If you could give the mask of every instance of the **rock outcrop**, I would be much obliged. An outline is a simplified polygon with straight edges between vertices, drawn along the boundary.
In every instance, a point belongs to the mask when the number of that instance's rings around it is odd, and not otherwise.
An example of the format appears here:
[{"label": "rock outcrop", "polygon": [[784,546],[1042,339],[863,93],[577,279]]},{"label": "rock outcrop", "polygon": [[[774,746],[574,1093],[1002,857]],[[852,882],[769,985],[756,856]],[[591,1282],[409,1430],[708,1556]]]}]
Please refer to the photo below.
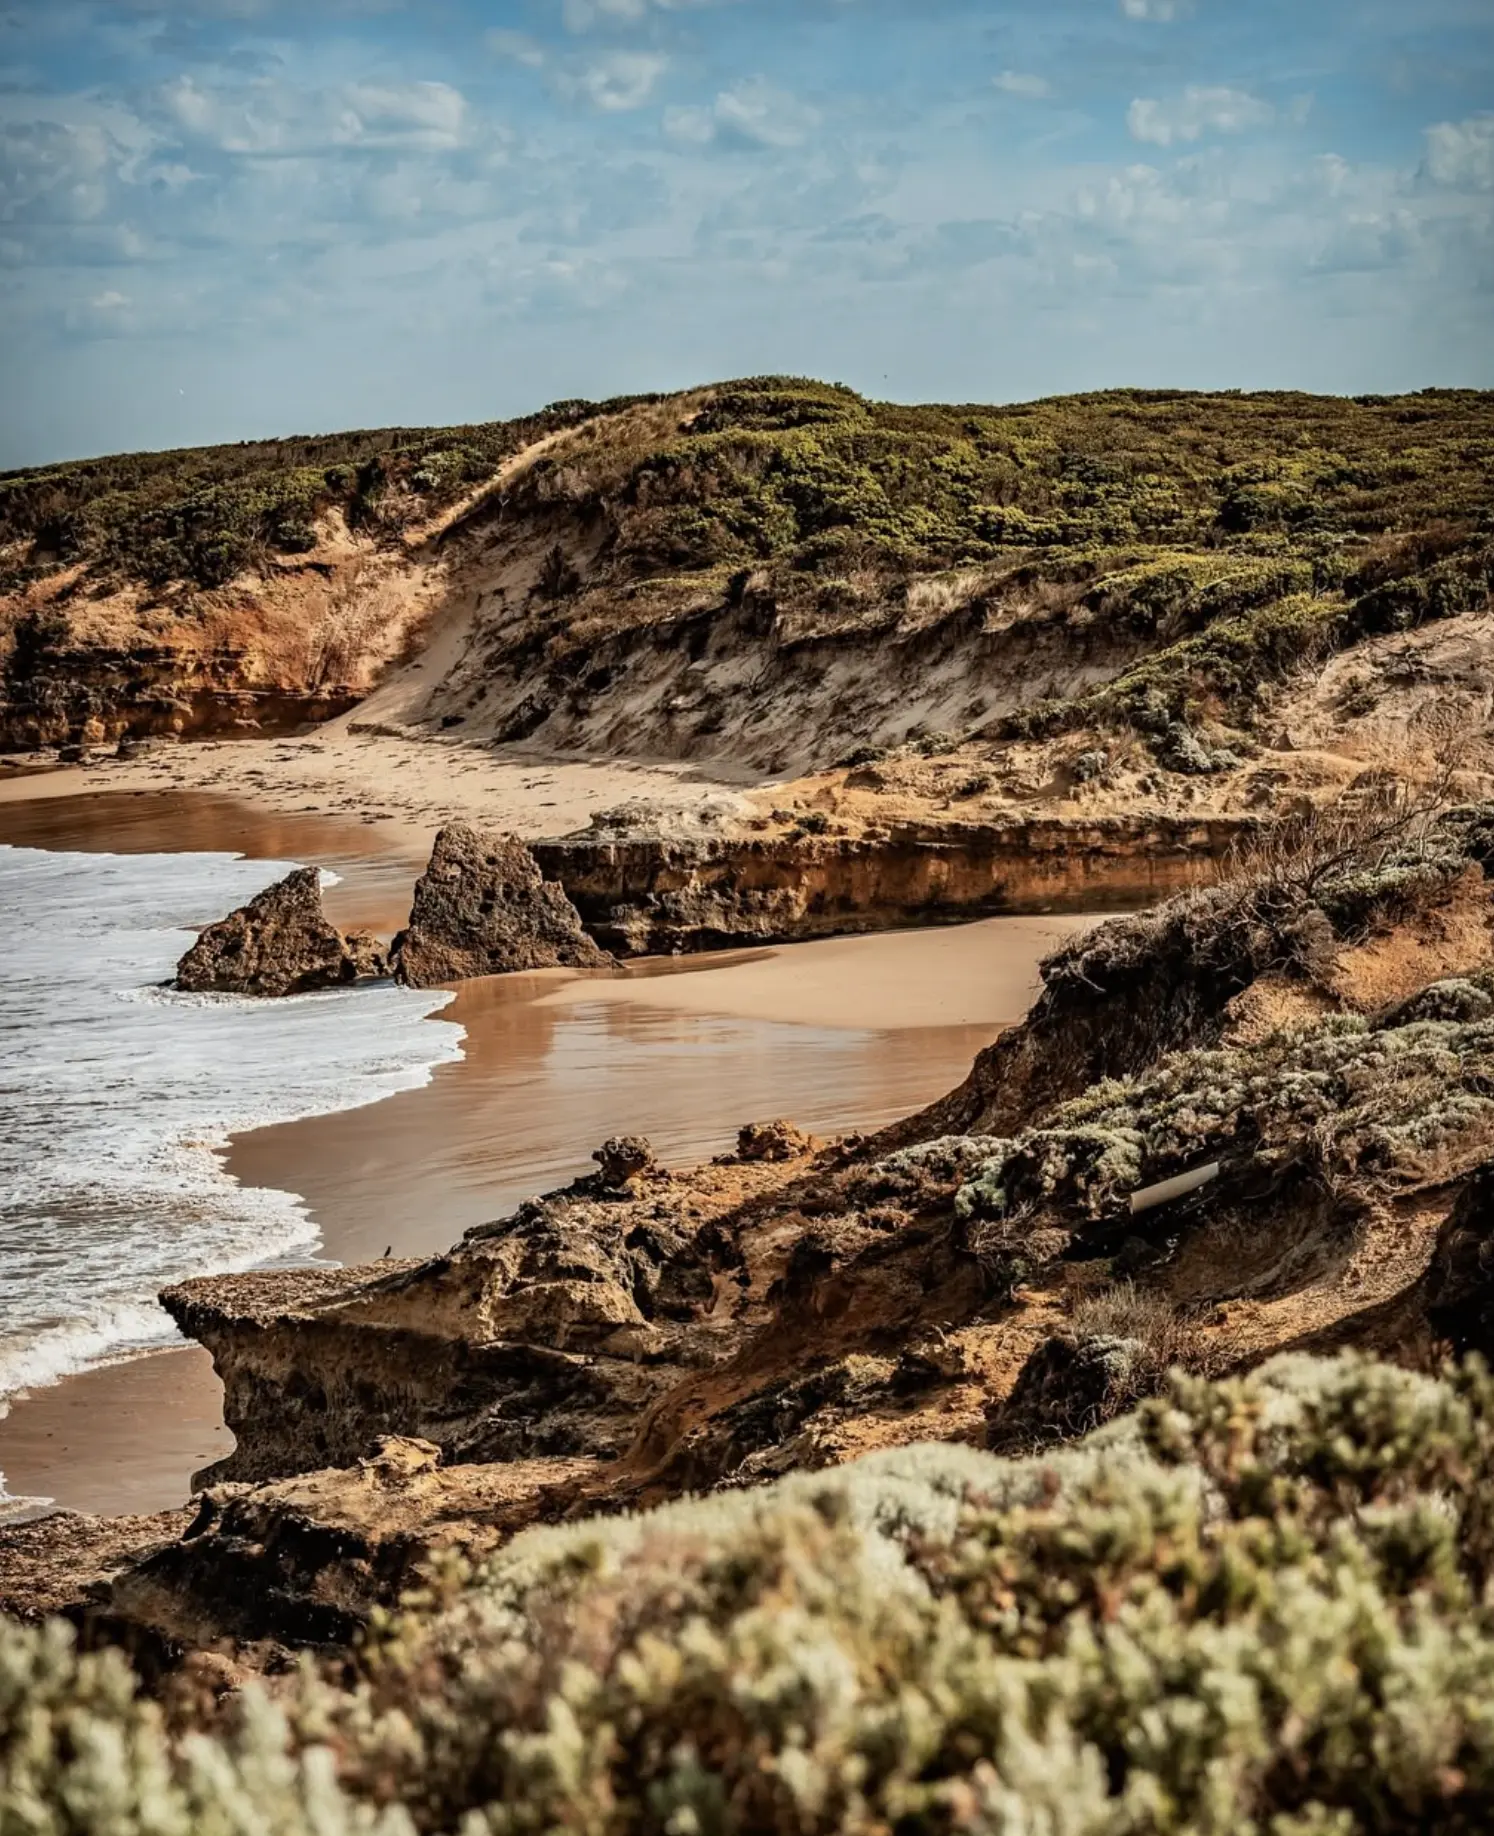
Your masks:
[{"label": "rock outcrop", "polygon": [[[475,1232],[448,1256],[418,1265],[234,1276],[184,1284],[162,1298],[180,1325],[213,1351],[238,1448],[213,1477],[256,1481],[369,1457],[380,1435],[429,1440],[450,1464],[581,1458],[606,1463],[592,1501],[621,1505],[829,1462],[885,1440],[1069,1433],[1181,1357],[1214,1369],[1332,1326],[1355,1342],[1394,1296],[1418,1294],[1415,1312],[1482,1316],[1481,1214],[1471,1197],[1439,1253],[1435,1295],[1419,1290],[1455,1187],[1494,1155],[1494,1114],[1481,1098],[1494,1050],[1478,979],[1494,948],[1486,824],[1474,811],[1446,819],[1396,853],[1315,880],[1310,899],[1254,879],[1235,896],[1189,896],[1145,920],[1118,920],[1050,968],[1050,992],[964,1091],[897,1130],[823,1149],[781,1122],[748,1126],[735,1153],[686,1175],[657,1169],[643,1140],[615,1139],[598,1151],[598,1173]],[[1222,1176],[1175,1204],[1133,1216],[1136,1189],[1215,1160]],[[1106,1324],[1083,1297],[1118,1290]]]},{"label": "rock outcrop", "polygon": [[1181,818],[1129,819],[929,820],[846,837],[801,831],[775,835],[709,831],[680,835],[611,827],[606,817],[577,835],[533,843],[530,850],[541,872],[562,885],[588,931],[620,957],[714,950],[969,920],[1019,912],[1115,910],[1149,902],[1213,876],[1219,856],[1251,826],[1249,821]]},{"label": "rock outcrop", "polygon": [[388,973],[384,948],[372,934],[360,930],[345,936],[327,918],[322,908],[319,871],[303,866],[265,890],[224,919],[206,928],[177,966],[176,987],[185,992],[272,996],[299,994],[380,977]]},{"label": "rock outcrop", "polygon": [[486,834],[467,822],[456,822],[439,830],[427,870],[417,883],[409,925],[394,942],[393,961],[396,977],[408,986],[421,987],[472,977],[558,967],[593,968],[609,966],[613,959],[584,930],[581,919],[560,885],[545,879],[530,850],[515,836]]},{"label": "rock outcrop", "polygon": [[605,1189],[612,1191],[625,1191],[630,1181],[655,1169],[657,1165],[651,1146],[646,1138],[635,1136],[610,1137],[592,1156],[599,1166],[599,1177]]}]

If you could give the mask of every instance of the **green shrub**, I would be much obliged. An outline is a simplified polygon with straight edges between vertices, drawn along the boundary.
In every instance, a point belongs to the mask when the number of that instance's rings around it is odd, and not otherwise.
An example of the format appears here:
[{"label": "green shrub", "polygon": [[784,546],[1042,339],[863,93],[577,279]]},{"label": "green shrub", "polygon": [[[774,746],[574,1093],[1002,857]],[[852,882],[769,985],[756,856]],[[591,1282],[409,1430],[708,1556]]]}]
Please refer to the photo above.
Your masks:
[{"label": "green shrub", "polygon": [[57,1630],[0,1629],[0,1783],[6,1831],[143,1836],[417,1830],[479,1836],[569,1829],[606,1836],[651,1832],[1004,1832],[1011,1836],[1305,1836],[1305,1832],[1479,1832],[1494,1820],[1494,1651],[1488,1594],[1494,1551],[1494,1385],[1476,1362],[1436,1380],[1349,1357],[1326,1363],[1292,1355],[1230,1382],[1173,1377],[1163,1393],[1076,1446],[1013,1462],[954,1446],[908,1448],[753,1490],[521,1535],[476,1578],[454,1577],[375,1633],[350,1690],[306,1673],[279,1686],[274,1708],[253,1690],[227,1733],[171,1738],[113,1658],[76,1657]]},{"label": "green shrub", "polygon": [[49,558],[38,563],[39,572],[80,560],[90,561],[106,576],[160,586],[179,581],[210,587],[223,584],[266,552],[300,553],[314,545],[316,517],[336,505],[356,524],[400,526],[435,510],[495,474],[504,459],[534,438],[649,398],[627,398],[609,403],[562,402],[521,420],[442,429],[385,429],[106,458],[0,475],[0,546],[27,541]]}]

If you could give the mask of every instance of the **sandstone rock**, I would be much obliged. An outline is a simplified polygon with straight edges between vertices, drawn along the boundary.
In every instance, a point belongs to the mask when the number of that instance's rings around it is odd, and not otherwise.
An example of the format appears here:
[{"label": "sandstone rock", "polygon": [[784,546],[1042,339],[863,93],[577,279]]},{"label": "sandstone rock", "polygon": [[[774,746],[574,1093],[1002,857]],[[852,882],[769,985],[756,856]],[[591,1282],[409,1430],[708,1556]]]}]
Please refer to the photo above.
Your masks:
[{"label": "sandstone rock", "polygon": [[428,869],[417,883],[409,926],[395,941],[393,959],[397,979],[416,988],[469,977],[555,967],[603,967],[614,960],[585,933],[580,917],[559,884],[545,880],[529,849],[513,835],[487,835],[468,822],[449,824],[438,833]]},{"label": "sandstone rock", "polygon": [[382,947],[366,932],[346,939],[323,913],[318,869],[304,866],[291,873],[221,921],[206,928],[178,964],[176,986],[183,991],[229,993],[257,996],[281,996],[337,986],[386,972]]},{"label": "sandstone rock", "polygon": [[398,1489],[434,1471],[440,1465],[441,1449],[431,1441],[413,1437],[387,1436],[381,1438],[371,1456],[357,1463],[359,1472],[371,1485],[383,1489]]},{"label": "sandstone rock", "polygon": [[389,974],[388,952],[384,944],[369,931],[360,929],[346,934],[344,941],[348,955],[354,967],[355,979],[382,979]]},{"label": "sandstone rock", "polygon": [[598,1164],[603,1185],[610,1190],[622,1190],[631,1178],[651,1170],[656,1164],[650,1143],[641,1136],[612,1137],[591,1155]]},{"label": "sandstone rock", "polygon": [[739,1130],[737,1152],[739,1159],[746,1161],[784,1161],[797,1158],[808,1152],[813,1145],[812,1138],[787,1119],[779,1119],[763,1123],[749,1123]]}]

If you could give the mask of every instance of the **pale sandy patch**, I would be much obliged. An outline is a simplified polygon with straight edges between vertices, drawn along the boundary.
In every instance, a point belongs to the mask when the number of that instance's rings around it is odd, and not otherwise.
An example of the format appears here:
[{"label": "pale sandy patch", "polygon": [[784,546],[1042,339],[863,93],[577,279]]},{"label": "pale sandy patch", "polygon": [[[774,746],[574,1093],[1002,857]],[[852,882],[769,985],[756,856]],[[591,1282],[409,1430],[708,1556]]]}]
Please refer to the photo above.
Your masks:
[{"label": "pale sandy patch", "polygon": [[348,723],[334,723],[306,737],[168,743],[142,759],[96,763],[0,778],[0,803],[118,790],[207,790],[281,812],[354,819],[381,830],[378,844],[425,859],[437,827],[458,818],[532,839],[583,829],[598,812],[641,801],[658,807],[662,817],[734,812],[742,801],[741,787],[687,764],[557,759],[530,756],[462,740],[351,731]]},{"label": "pale sandy patch", "polygon": [[1023,1016],[1039,988],[1038,963],[1071,937],[1104,921],[1102,914],[997,918],[949,928],[827,939],[726,958],[707,966],[697,957],[669,965],[648,962],[619,976],[570,981],[540,998],[542,1007],[597,1002],[819,1027],[884,1030],[1012,1024]]}]

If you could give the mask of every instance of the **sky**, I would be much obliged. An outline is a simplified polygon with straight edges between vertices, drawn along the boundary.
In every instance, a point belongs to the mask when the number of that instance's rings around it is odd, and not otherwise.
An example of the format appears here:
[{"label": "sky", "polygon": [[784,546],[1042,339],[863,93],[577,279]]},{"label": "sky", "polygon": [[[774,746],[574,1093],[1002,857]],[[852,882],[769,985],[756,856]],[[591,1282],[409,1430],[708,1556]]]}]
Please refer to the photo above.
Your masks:
[{"label": "sky", "polygon": [[1494,4],[1489,0],[443,0],[0,0],[0,468],[110,451],[393,424],[438,424],[513,416],[557,398],[662,389],[766,371],[813,375],[899,400],[1008,401],[1105,386],[1287,387],[1347,393],[1494,383]]}]

